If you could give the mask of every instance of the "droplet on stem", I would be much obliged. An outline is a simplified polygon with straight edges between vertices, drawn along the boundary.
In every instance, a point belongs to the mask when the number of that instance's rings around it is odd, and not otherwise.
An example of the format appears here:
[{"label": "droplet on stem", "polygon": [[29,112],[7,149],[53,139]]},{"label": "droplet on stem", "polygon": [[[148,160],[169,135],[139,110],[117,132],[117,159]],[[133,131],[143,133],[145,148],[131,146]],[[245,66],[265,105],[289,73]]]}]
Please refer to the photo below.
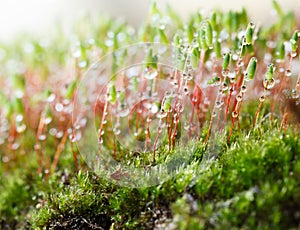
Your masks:
[{"label": "droplet on stem", "polygon": [[238,116],[238,112],[234,110],[232,113],[232,117],[234,118],[237,118]]}]

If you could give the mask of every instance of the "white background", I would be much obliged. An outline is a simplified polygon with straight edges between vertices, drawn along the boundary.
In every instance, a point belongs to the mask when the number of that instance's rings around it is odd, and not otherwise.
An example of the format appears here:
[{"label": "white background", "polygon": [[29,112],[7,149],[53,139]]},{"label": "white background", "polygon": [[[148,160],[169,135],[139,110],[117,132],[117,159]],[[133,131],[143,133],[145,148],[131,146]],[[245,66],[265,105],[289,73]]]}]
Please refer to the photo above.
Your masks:
[{"label": "white background", "polygon": [[[32,33],[44,33],[51,28],[55,20],[61,20],[67,27],[70,25],[85,12],[91,12],[97,14],[102,14],[111,15],[115,17],[123,17],[131,23],[136,26],[142,22],[145,18],[149,1],[145,0],[5,0],[0,0],[0,40],[9,40],[21,31],[26,31]],[[158,0],[159,4],[163,7],[168,3],[172,5],[180,14],[186,17],[189,13],[199,9],[210,9],[216,7],[227,10],[230,9],[240,9],[243,5],[247,8],[252,16],[255,16],[255,22],[267,23],[272,20],[271,13],[271,0],[212,0],[208,1],[200,0]],[[285,10],[293,10],[300,7],[300,1],[296,0],[278,0]]]}]

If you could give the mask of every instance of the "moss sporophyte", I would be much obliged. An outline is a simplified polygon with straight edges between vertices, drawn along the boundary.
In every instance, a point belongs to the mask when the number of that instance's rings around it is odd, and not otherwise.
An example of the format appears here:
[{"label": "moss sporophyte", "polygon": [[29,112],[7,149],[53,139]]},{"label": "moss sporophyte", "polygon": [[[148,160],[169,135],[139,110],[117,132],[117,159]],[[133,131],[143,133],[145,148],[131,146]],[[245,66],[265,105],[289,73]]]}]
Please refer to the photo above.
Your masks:
[{"label": "moss sporophyte", "polygon": [[[31,220],[29,226],[35,228],[93,228],[112,229],[159,228],[191,229],[224,228],[230,226],[257,228],[298,228],[300,219],[299,202],[299,161],[300,83],[299,56],[300,48],[299,15],[283,11],[277,2],[272,1],[276,15],[270,25],[258,25],[255,19],[249,20],[246,10],[225,12],[218,10],[209,13],[195,12],[185,22],[169,6],[164,13],[154,1],[147,19],[140,28],[134,28],[123,21],[102,18],[97,21],[87,18],[77,23],[71,38],[59,29],[52,35],[42,39],[25,35],[10,44],[0,44],[0,85],[0,154],[2,163],[0,167],[0,188],[4,193],[0,194],[1,228],[18,227],[22,228],[27,219]],[[19,197],[16,202],[10,195],[15,193]]]}]

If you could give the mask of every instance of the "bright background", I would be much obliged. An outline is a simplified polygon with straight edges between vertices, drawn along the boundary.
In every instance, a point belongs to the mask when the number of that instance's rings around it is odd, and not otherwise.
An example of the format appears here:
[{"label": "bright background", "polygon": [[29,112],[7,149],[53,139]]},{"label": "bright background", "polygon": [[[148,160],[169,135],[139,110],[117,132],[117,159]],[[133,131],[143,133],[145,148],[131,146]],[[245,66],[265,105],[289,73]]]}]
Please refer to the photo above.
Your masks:
[{"label": "bright background", "polygon": [[[100,14],[111,15],[115,17],[123,17],[135,26],[141,23],[144,19],[146,15],[149,2],[148,0],[5,0],[0,0],[0,40],[8,40],[21,31],[26,31],[32,33],[44,33],[51,29],[55,21],[60,20],[68,27],[70,25],[85,12],[90,12],[93,14]],[[270,19],[271,13],[271,0],[196,0],[157,0],[162,8],[168,3],[182,15],[186,17],[189,13],[198,9],[210,9],[216,7],[227,10],[230,9],[240,9],[243,5],[247,8],[252,16],[255,16],[255,22],[267,23]],[[300,9],[300,0],[279,0],[278,2],[282,5],[284,10],[289,10]]]}]

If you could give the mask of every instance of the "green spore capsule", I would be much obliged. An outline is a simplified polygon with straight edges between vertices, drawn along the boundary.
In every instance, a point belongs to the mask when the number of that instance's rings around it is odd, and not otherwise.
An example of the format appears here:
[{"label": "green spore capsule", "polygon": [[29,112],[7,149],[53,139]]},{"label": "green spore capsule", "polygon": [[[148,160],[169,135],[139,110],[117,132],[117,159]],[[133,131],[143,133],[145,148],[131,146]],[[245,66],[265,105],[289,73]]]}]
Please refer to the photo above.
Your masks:
[{"label": "green spore capsule", "polygon": [[178,34],[176,34],[173,39],[173,42],[174,46],[179,46],[180,45],[182,40]]},{"label": "green spore capsule", "polygon": [[52,117],[52,113],[51,108],[49,105],[47,105],[45,110],[45,114],[47,118],[51,118]]},{"label": "green spore capsule", "polygon": [[15,97],[13,101],[13,106],[14,112],[16,112],[18,114],[23,114],[24,110],[23,103],[21,98]]},{"label": "green spore capsule", "polygon": [[285,56],[285,47],[283,42],[281,42],[276,48],[275,53],[275,57],[280,60],[284,60]]},{"label": "green spore capsule", "polygon": [[221,50],[221,43],[218,39],[215,44],[215,51],[217,58],[221,58],[222,57]]},{"label": "green spore capsule", "polygon": [[264,76],[265,81],[270,81],[274,78],[275,68],[273,64],[272,63],[268,65],[267,70]]},{"label": "green spore capsule", "polygon": [[281,8],[276,0],[273,0],[272,3],[273,7],[277,14],[277,15],[282,16],[283,16],[283,12]]},{"label": "green spore capsule", "polygon": [[200,53],[198,49],[199,48],[194,48],[191,54],[190,59],[191,61],[191,65],[193,69],[197,69],[199,64],[200,57]]},{"label": "green spore capsule", "polygon": [[249,63],[245,72],[245,79],[248,80],[248,81],[253,79],[256,71],[257,63],[257,59],[254,57],[252,57],[249,62]]},{"label": "green spore capsule", "polygon": [[206,43],[206,37],[204,28],[200,28],[199,33],[198,31],[198,36],[200,47],[202,50],[208,50],[208,45]]},{"label": "green spore capsule", "polygon": [[18,89],[23,91],[24,89],[25,91],[25,79],[23,75],[17,74],[15,76],[14,74],[13,80],[13,84],[15,89]]},{"label": "green spore capsule", "polygon": [[290,40],[290,41],[292,48],[292,52],[296,52],[298,47],[298,42],[299,32],[297,29],[293,34]]},{"label": "green spore capsule", "polygon": [[163,103],[162,108],[164,111],[165,112],[169,111],[171,107],[172,101],[172,97],[165,97],[165,99]]},{"label": "green spore capsule", "polygon": [[209,49],[211,49],[213,46],[213,30],[210,22],[208,21],[206,21],[205,24],[205,41]]},{"label": "green spore capsule", "polygon": [[210,17],[211,26],[215,29],[217,24],[217,14],[214,10],[214,13],[213,11]]},{"label": "green spore capsule", "polygon": [[121,103],[124,103],[125,99],[125,92],[123,91],[119,91],[118,93],[118,97]]},{"label": "green spore capsule", "polygon": [[117,99],[117,92],[114,84],[112,84],[111,86],[110,84],[109,91],[109,100],[113,105],[116,101]]},{"label": "green spore capsule", "polygon": [[68,87],[65,95],[66,99],[71,99],[73,96],[76,89],[76,85],[77,87],[76,81],[73,81]]},{"label": "green spore capsule", "polygon": [[160,38],[160,42],[168,44],[169,42],[169,41],[163,29],[158,29],[159,36]]},{"label": "green spore capsule", "polygon": [[253,40],[252,42],[254,31],[254,27],[255,27],[253,23],[249,23],[246,30],[245,35],[245,44],[248,45],[252,44]]},{"label": "green spore capsule", "polygon": [[190,43],[191,43],[194,37],[193,20],[192,22],[191,20],[191,22],[187,27],[186,31],[189,44]]},{"label": "green spore capsule", "polygon": [[225,69],[223,70],[228,69],[230,63],[231,57],[231,53],[229,52],[225,54],[223,59],[222,68]]}]

